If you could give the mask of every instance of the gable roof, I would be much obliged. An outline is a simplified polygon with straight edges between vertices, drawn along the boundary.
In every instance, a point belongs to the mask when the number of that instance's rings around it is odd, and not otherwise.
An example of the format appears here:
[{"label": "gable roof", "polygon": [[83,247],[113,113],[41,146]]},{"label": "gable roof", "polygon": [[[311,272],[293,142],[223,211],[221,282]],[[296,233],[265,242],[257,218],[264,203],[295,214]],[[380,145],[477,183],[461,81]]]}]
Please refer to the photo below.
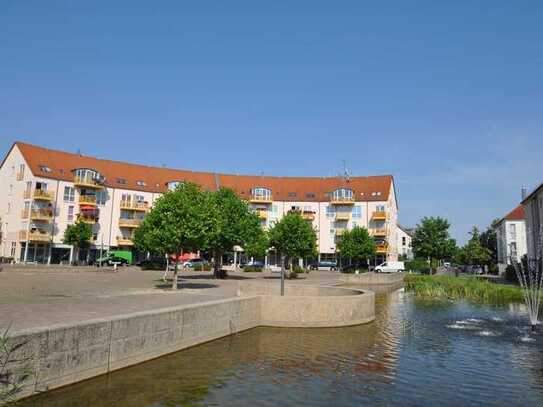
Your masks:
[{"label": "gable roof", "polygon": [[[136,190],[151,192],[165,192],[167,183],[173,181],[195,182],[207,190],[215,190],[220,187],[229,187],[242,197],[250,197],[252,187],[264,187],[271,189],[273,199],[277,201],[325,201],[329,199],[327,194],[338,188],[345,187],[353,190],[356,201],[387,201],[394,184],[392,175],[357,177],[351,177],[348,181],[342,177],[283,177],[222,174],[210,172],[200,172],[148,166],[104,159],[50,149],[17,141],[14,145],[19,148],[31,171],[36,176],[73,182],[73,169],[84,168],[96,170],[105,177],[105,185],[114,188]],[[50,172],[42,171],[43,166],[49,167]],[[121,178],[126,182],[122,185],[116,181]],[[138,181],[143,181],[145,185],[139,185]]]},{"label": "gable roof", "polygon": [[521,203],[521,205],[519,205],[505,216],[504,219],[507,220],[524,220],[525,218],[525,214],[524,207]]}]

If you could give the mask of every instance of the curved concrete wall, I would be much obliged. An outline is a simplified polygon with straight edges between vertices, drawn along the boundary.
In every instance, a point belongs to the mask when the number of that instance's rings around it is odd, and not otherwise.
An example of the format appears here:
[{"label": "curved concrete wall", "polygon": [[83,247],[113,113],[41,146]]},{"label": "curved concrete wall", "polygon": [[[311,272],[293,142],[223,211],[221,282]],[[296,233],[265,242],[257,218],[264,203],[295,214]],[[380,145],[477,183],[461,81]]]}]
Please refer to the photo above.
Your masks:
[{"label": "curved concrete wall", "polygon": [[261,299],[260,309],[261,313],[261,325],[279,327],[336,327],[362,324],[373,321],[375,317],[375,296],[373,292],[347,288],[321,286],[285,285],[285,296],[280,296],[280,285],[276,282],[267,284],[248,282],[240,282],[238,291],[238,295],[259,295]]},{"label": "curved concrete wall", "polygon": [[404,282],[404,273],[379,273],[367,272],[369,273],[355,274],[340,274],[340,281],[345,284],[362,285],[379,285],[396,284]]},{"label": "curved concrete wall", "polygon": [[18,399],[103,374],[218,338],[259,326],[294,327],[336,327],[360,324],[372,321],[375,317],[373,292],[335,287],[314,287],[299,285],[287,285],[287,296],[279,296],[279,283],[268,284],[241,283],[239,291],[241,297],[130,314],[116,317],[17,332],[10,339],[10,345],[23,344],[12,355],[14,359],[24,361],[11,363],[8,367],[10,372],[31,372]]}]

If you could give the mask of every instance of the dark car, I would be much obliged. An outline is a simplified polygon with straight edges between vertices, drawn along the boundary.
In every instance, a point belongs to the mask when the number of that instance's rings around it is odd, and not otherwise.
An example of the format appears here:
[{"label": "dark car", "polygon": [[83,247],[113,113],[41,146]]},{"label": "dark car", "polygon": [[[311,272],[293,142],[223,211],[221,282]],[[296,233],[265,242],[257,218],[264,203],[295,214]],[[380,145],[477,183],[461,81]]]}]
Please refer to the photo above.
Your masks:
[{"label": "dark car", "polygon": [[96,260],[97,264],[102,267],[107,266],[112,266],[115,264],[122,265],[124,266],[128,265],[128,260],[124,258],[116,256],[106,256],[108,257],[103,257]]},{"label": "dark car", "polygon": [[196,259],[191,259],[183,263],[183,267],[188,268],[195,268],[198,266],[203,266],[208,264],[208,262],[206,260],[198,258],[194,258]]},{"label": "dark car", "polygon": [[337,270],[337,262],[335,261],[323,260],[319,262],[312,263],[310,267],[311,270]]}]

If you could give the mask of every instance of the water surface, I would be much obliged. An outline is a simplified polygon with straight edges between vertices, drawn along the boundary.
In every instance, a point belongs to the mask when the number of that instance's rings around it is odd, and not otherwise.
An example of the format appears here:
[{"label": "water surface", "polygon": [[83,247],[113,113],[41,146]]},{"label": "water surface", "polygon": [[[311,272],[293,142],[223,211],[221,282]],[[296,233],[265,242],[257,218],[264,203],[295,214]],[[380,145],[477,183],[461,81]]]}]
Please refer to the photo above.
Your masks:
[{"label": "water surface", "polygon": [[506,406],[543,406],[543,334],[530,335],[523,307],[499,308],[473,305],[463,302],[429,301],[414,298],[399,290],[389,294],[380,294],[377,299],[377,317],[374,323],[354,327],[327,329],[294,329],[258,328],[192,348],[108,375],[63,388],[23,401],[21,406],[85,406],[110,407],[209,406],[274,406],[278,405],[347,406],[374,405],[431,406],[485,405]]}]

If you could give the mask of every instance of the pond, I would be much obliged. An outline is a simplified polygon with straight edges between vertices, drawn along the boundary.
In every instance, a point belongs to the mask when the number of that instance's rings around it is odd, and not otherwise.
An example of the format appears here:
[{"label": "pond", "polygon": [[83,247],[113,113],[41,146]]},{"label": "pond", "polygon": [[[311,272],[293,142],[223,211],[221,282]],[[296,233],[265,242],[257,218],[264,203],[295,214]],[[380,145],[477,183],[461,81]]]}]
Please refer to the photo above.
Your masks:
[{"label": "pond", "polygon": [[453,406],[500,405],[543,406],[543,333],[530,334],[526,314],[522,306],[498,307],[478,306],[462,302],[432,301],[413,298],[401,289],[391,293],[377,295],[377,321],[366,325],[336,329],[290,329],[258,328],[198,346],[130,368],[60,389],[23,401],[20,406],[156,407],[161,406],[269,406],[284,405],[341,406],[382,405],[422,406],[427,405]]}]

